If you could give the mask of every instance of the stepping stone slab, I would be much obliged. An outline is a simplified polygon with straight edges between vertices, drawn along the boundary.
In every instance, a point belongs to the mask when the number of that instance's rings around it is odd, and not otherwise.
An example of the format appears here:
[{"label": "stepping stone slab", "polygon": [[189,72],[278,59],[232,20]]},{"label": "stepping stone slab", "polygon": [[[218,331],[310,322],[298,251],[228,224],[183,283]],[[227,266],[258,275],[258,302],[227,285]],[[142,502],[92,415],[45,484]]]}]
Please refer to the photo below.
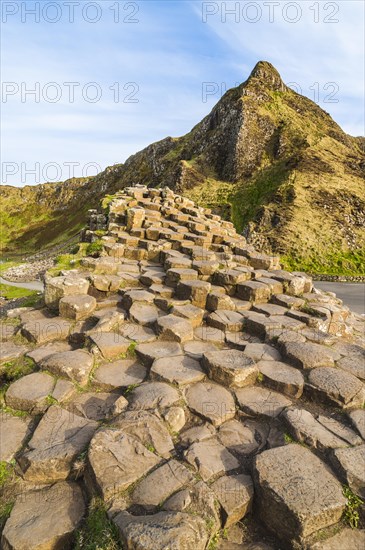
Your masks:
[{"label": "stepping stone slab", "polygon": [[242,330],[244,317],[239,313],[235,311],[221,309],[214,312],[210,314],[207,318],[207,324],[223,331],[227,331],[238,332]]},{"label": "stepping stone slab", "polygon": [[223,512],[223,527],[227,528],[241,520],[251,509],[254,491],[253,482],[250,476],[242,474],[238,475],[224,476],[220,478],[211,485],[211,487],[219,502]]},{"label": "stepping stone slab", "polygon": [[143,343],[152,342],[156,340],[156,334],[152,329],[145,327],[132,323],[125,323],[123,327],[120,329],[120,333],[126,338],[130,339],[131,341],[139,343]]},{"label": "stepping stone slab", "polygon": [[128,407],[128,402],[124,397],[114,393],[95,393],[87,392],[79,395],[67,404],[67,410],[87,419],[97,421],[101,421],[108,420],[114,416],[119,414]]},{"label": "stepping stone slab", "polygon": [[265,451],[256,457],[253,470],[255,488],[260,516],[267,527],[281,539],[287,541],[295,539],[302,540],[318,530],[337,523],[340,519],[345,507],[346,501],[342,493],[341,485],[322,461],[307,449],[300,445],[292,444]]},{"label": "stepping stone slab", "polygon": [[209,377],[216,382],[229,387],[233,386],[242,387],[255,383],[258,373],[258,369],[256,363],[250,358],[245,355],[242,351],[236,350],[220,350],[222,351],[209,352],[204,354],[202,360],[202,366],[208,373]]},{"label": "stepping stone slab", "polygon": [[127,433],[132,436],[149,449],[154,449],[155,452],[166,458],[170,458],[170,453],[174,447],[171,437],[164,423],[157,415],[147,411],[126,411],[115,420],[114,425],[121,428]]},{"label": "stepping stone slab", "polygon": [[129,290],[124,293],[121,302],[122,306],[125,310],[129,311],[133,304],[138,303],[136,302],[148,303],[152,304],[155,297],[153,293],[146,290]]},{"label": "stepping stone slab", "polygon": [[238,284],[236,290],[237,296],[243,300],[252,302],[257,303],[264,303],[269,301],[271,295],[271,291],[270,287],[266,284],[260,282],[254,281],[249,281],[247,282]]},{"label": "stepping stone slab", "polygon": [[176,341],[182,343],[193,339],[194,334],[192,324],[188,321],[182,318],[175,315],[167,315],[160,318],[157,322],[157,331],[161,340],[165,340]]},{"label": "stepping stone slab", "polygon": [[282,393],[290,397],[298,398],[302,396],[304,385],[304,378],[301,372],[285,363],[277,361],[260,361],[257,365],[262,376],[264,385]]},{"label": "stepping stone slab", "polygon": [[207,297],[211,289],[211,283],[199,280],[191,280],[192,278],[191,276],[189,281],[181,282],[177,285],[176,296],[183,300],[191,300],[191,302],[194,306],[205,309]]},{"label": "stepping stone slab", "polygon": [[13,458],[31,432],[31,419],[21,417],[13,416],[4,412],[0,412],[0,462],[10,462]]},{"label": "stepping stone slab", "polygon": [[252,358],[255,362],[262,361],[281,361],[281,356],[278,350],[271,346],[267,344],[257,343],[252,343],[248,342],[244,349],[245,355]]},{"label": "stepping stone slab", "polygon": [[353,425],[364,440],[365,440],[365,410],[363,409],[358,409],[348,413],[348,415]]},{"label": "stepping stone slab", "polygon": [[115,517],[113,521],[115,522],[120,532],[123,545],[127,548],[143,548],[143,550],[180,550],[185,549],[204,550],[208,541],[208,537],[206,523],[202,518],[184,513],[163,511],[151,516],[132,516],[126,512],[122,512]]},{"label": "stepping stone slab", "polygon": [[225,447],[237,454],[244,456],[248,456],[258,451],[261,446],[260,439],[265,443],[265,439],[257,423],[249,420],[243,422],[233,419],[221,425],[218,432],[218,439]]},{"label": "stepping stone slab", "polygon": [[365,358],[359,355],[355,355],[351,356],[345,357],[337,361],[337,366],[342,369],[357,377],[363,381],[365,381]]},{"label": "stepping stone slab", "polygon": [[363,550],[365,546],[365,530],[346,528],[340,532],[329,538],[323,542],[318,542],[314,544],[310,547],[310,550],[343,550],[347,549],[356,550]]},{"label": "stepping stone slab", "polygon": [[330,449],[334,449],[348,446],[348,443],[338,437],[333,433],[325,428],[320,422],[318,422],[310,412],[303,409],[293,408],[286,409],[283,413],[283,417],[288,427],[289,432],[297,441],[302,442],[312,447],[321,451],[326,451]]},{"label": "stepping stone slab", "polygon": [[147,369],[139,362],[133,359],[123,359],[108,363],[99,366],[94,375],[94,381],[98,387],[104,390],[113,390],[119,388],[127,388],[143,382],[147,375]]},{"label": "stepping stone slab", "polygon": [[95,343],[100,352],[105,359],[113,359],[127,352],[131,344],[131,341],[117,333],[111,332],[97,332],[97,333],[90,334],[91,341]]},{"label": "stepping stone slab", "polygon": [[130,410],[144,410],[160,408],[161,409],[172,406],[180,400],[180,395],[176,389],[168,384],[163,382],[153,381],[144,383],[134,389],[130,394]]},{"label": "stepping stone slab", "polygon": [[31,351],[26,354],[27,357],[31,358],[34,362],[38,364],[45,358],[57,353],[68,351],[72,351],[72,346],[66,342],[54,342],[56,343],[51,343],[40,346]]},{"label": "stepping stone slab", "polygon": [[175,342],[168,342],[158,341],[150,343],[143,344],[139,344],[135,349],[137,356],[146,367],[150,368],[155,360],[162,357],[171,357],[180,355],[183,353],[182,348],[179,343]]},{"label": "stepping stone slab", "polygon": [[64,549],[71,547],[74,539],[74,532],[79,526],[86,512],[86,507],[81,489],[76,483],[64,481],[37,491],[29,491],[19,495],[4,528],[1,541],[1,548],[15,550]]},{"label": "stepping stone slab", "polygon": [[190,446],[184,454],[185,460],[197,469],[203,480],[207,481],[213,477],[227,473],[240,467],[240,463],[223,445],[219,443],[217,439],[213,438],[208,440],[196,443]]},{"label": "stepping stone slab", "polygon": [[32,414],[39,414],[44,412],[48,407],[47,397],[51,396],[56,382],[54,378],[46,373],[37,372],[25,376],[17,380],[10,385],[5,396],[6,405],[14,409],[19,410],[26,411]]},{"label": "stepping stone slab", "polygon": [[72,296],[67,296],[61,299],[59,303],[59,307],[60,315],[63,317],[75,320],[83,319],[88,317],[92,314],[96,307],[96,300],[94,297],[87,295],[70,295]]},{"label": "stepping stone slab", "polygon": [[174,493],[195,479],[192,472],[182,464],[175,460],[170,460],[152,472],[138,484],[132,495],[132,503],[143,506],[147,511],[152,511]]},{"label": "stepping stone slab", "polygon": [[24,324],[21,330],[23,336],[30,342],[38,344],[42,344],[56,340],[62,340],[67,338],[71,329],[71,322],[59,317],[52,318],[47,318],[34,321],[30,321]]},{"label": "stepping stone slab", "polygon": [[65,296],[72,295],[87,294],[90,285],[88,280],[74,275],[69,276],[51,277],[47,277],[45,283],[45,290],[44,297],[46,306],[51,309],[58,310],[59,300]]},{"label": "stepping stone slab", "polygon": [[180,441],[183,446],[187,447],[191,445],[192,443],[206,440],[216,436],[216,429],[210,424],[204,424],[197,426],[193,427],[186,430],[180,434]]},{"label": "stepping stone slab", "polygon": [[339,473],[343,482],[347,484],[354,493],[364,500],[365,496],[365,444],[359,446],[350,448],[334,450],[332,461],[334,466]]},{"label": "stepping stone slab", "polygon": [[291,401],[281,394],[261,387],[256,386],[254,387],[248,387],[236,390],[236,396],[241,409],[246,413],[252,415],[257,415],[269,418],[276,418],[283,410],[283,409],[291,405]]},{"label": "stepping stone slab", "polygon": [[195,306],[191,304],[184,305],[180,305],[173,307],[172,312],[173,315],[180,317],[190,322],[191,326],[194,328],[200,326],[203,320],[204,310]]},{"label": "stepping stone slab", "polygon": [[364,384],[356,377],[340,369],[324,367],[311,370],[309,374],[307,387],[308,391],[315,399],[332,403],[343,408],[354,407],[362,407],[365,401],[365,395]]},{"label": "stepping stone slab", "polygon": [[158,465],[161,459],[143,445],[135,438],[127,433],[122,429],[103,429],[95,434],[90,444],[88,453],[89,463],[98,489],[102,494],[105,500],[112,499],[150,471],[153,468]]},{"label": "stepping stone slab", "polygon": [[236,412],[234,399],[229,391],[220,385],[208,382],[200,382],[193,385],[188,388],[185,395],[188,406],[190,409],[199,415],[208,420],[215,426],[219,426],[224,422],[233,418]]},{"label": "stepping stone slab", "polygon": [[330,431],[345,441],[350,445],[355,446],[363,443],[362,438],[356,434],[353,430],[342,424],[333,418],[320,415],[317,418],[318,422],[328,429]]},{"label": "stepping stone slab", "polygon": [[233,311],[237,308],[235,304],[231,297],[216,291],[211,291],[207,297],[206,304],[206,308],[208,311],[225,310],[225,311],[229,310]]},{"label": "stepping stone slab", "polygon": [[129,316],[132,321],[140,325],[145,326],[153,327],[154,323],[158,320],[160,313],[158,309],[155,305],[151,304],[145,304],[137,302],[130,307],[129,312]]},{"label": "stepping stone slab", "polygon": [[180,355],[182,356],[167,357],[156,359],[153,364],[151,370],[151,378],[164,381],[181,386],[201,381],[205,378],[205,374],[200,366],[200,362],[188,356]]},{"label": "stepping stone slab", "polygon": [[14,360],[20,357],[30,349],[26,346],[13,344],[12,342],[6,342],[1,344],[0,349],[0,363],[2,363]]},{"label": "stepping stone slab", "polygon": [[194,330],[194,337],[203,341],[212,343],[221,344],[225,343],[225,333],[222,331],[216,328],[204,325],[204,326],[199,327]]},{"label": "stepping stone slab", "polygon": [[18,460],[25,480],[34,482],[47,483],[66,479],[70,474],[74,460],[87,446],[98,426],[96,422],[85,419],[57,406],[51,406],[40,421],[25,451]]},{"label": "stepping stone slab", "polygon": [[95,360],[91,354],[84,350],[76,350],[74,351],[68,351],[57,353],[47,357],[40,361],[40,367],[45,370],[49,371],[57,376],[65,377],[84,386],[87,382]]},{"label": "stepping stone slab", "polygon": [[203,342],[199,340],[193,340],[195,341],[190,341],[184,344],[183,346],[185,354],[194,359],[198,360],[202,358],[204,353],[218,350],[217,346],[209,342]]},{"label": "stepping stone slab", "polygon": [[306,369],[312,369],[318,367],[333,367],[334,363],[333,354],[328,347],[313,343],[307,343],[288,342],[283,345],[284,354],[288,362],[295,367]]}]

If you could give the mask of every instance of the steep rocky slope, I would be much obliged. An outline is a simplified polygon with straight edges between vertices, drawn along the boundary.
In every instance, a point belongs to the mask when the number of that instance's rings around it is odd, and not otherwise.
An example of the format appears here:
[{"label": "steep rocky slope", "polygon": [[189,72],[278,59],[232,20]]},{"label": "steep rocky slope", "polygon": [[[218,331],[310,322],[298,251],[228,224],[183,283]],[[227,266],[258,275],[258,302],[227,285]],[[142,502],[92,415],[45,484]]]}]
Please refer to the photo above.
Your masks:
[{"label": "steep rocky slope", "polygon": [[[308,275],[281,270],[277,257],[258,253],[235,231],[233,225],[168,189],[130,187],[110,198],[99,255],[84,257],[78,268],[46,276],[45,307],[13,309],[1,323],[0,380],[4,388],[0,398],[1,479],[0,496],[0,546],[7,550],[74,549],[170,550],[276,550],[281,547],[293,550],[363,550],[365,542],[363,499],[365,495],[365,424],[364,319],[352,313],[334,296],[316,290]],[[97,237],[93,219],[87,237]]]},{"label": "steep rocky slope", "polygon": [[[261,62],[256,65],[247,81],[226,93],[209,115],[182,138],[167,138],[130,157],[124,164],[110,167],[96,177],[84,182],[66,182],[67,187],[77,186],[83,190],[65,203],[63,214],[70,215],[70,222],[74,229],[78,222],[77,211],[81,204],[95,205],[104,192],[111,193],[130,184],[140,183],[152,186],[167,185],[193,199],[199,204],[212,208],[234,223],[238,231],[242,232],[261,250],[282,254],[286,264],[294,268],[300,267],[315,272],[340,273],[363,273],[365,252],[363,225],[365,221],[365,193],[362,178],[364,163],[363,140],[345,134],[327,113],[310,100],[286,87],[277,71],[268,62]],[[20,244],[33,246],[48,242],[47,221],[35,217],[36,223],[31,231],[25,229],[17,213],[12,210],[12,195],[17,196],[18,191],[6,188],[7,196],[3,206],[16,222],[11,238],[6,227],[3,233],[3,241],[7,247],[13,248],[14,239]],[[56,208],[49,204],[49,221],[61,219]],[[52,192],[56,193],[60,186],[52,186]],[[33,196],[36,203],[38,197],[36,191]],[[13,228],[13,220],[7,227]]]}]

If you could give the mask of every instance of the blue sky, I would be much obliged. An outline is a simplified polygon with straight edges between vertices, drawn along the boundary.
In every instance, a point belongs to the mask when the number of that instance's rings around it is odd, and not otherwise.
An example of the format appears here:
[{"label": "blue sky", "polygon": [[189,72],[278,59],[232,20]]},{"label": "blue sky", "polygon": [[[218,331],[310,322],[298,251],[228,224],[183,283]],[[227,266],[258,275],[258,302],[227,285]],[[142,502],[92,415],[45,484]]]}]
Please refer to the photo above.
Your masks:
[{"label": "blue sky", "polygon": [[[225,90],[246,79],[256,62],[261,59],[271,61],[282,75],[283,80],[320,104],[349,134],[358,135],[364,134],[363,96],[364,74],[363,70],[364,4],[361,0],[327,1],[301,0],[297,2],[278,1],[204,2],[198,0],[132,1],[104,0],[10,1],[2,0],[2,183],[21,185],[66,179],[70,175],[91,175],[109,165],[122,162],[130,155],[152,142],[170,135],[179,136],[187,132],[207,114]],[[37,94],[26,93],[33,89]]]}]

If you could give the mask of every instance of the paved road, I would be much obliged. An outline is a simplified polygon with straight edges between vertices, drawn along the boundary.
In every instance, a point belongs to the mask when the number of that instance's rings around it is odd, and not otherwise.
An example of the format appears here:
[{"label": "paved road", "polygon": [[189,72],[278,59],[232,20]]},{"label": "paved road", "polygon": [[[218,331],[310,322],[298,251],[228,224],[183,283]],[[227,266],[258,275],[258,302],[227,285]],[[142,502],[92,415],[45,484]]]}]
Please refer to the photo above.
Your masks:
[{"label": "paved road", "polygon": [[44,290],[44,286],[42,282],[38,281],[15,283],[17,282],[11,282],[1,277],[0,278],[0,283],[5,285],[12,286],[20,288],[24,288],[30,290],[42,291]]},{"label": "paved road", "polygon": [[343,302],[346,305],[353,311],[360,314],[365,314],[365,283],[342,283],[319,281],[314,281],[314,284],[318,289],[330,292],[334,292]]}]

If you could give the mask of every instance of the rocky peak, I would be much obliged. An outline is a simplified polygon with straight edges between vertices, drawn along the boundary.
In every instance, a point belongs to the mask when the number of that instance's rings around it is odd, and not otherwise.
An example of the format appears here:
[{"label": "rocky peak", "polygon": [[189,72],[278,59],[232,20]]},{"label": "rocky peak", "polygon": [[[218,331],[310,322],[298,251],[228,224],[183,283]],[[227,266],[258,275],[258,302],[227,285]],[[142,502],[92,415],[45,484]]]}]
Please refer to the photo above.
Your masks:
[{"label": "rocky peak", "polygon": [[266,61],[259,61],[255,66],[251,73],[249,79],[245,82],[248,84],[253,81],[259,81],[271,89],[279,91],[285,91],[287,88],[282,80],[280,75],[276,68],[270,63]]}]

